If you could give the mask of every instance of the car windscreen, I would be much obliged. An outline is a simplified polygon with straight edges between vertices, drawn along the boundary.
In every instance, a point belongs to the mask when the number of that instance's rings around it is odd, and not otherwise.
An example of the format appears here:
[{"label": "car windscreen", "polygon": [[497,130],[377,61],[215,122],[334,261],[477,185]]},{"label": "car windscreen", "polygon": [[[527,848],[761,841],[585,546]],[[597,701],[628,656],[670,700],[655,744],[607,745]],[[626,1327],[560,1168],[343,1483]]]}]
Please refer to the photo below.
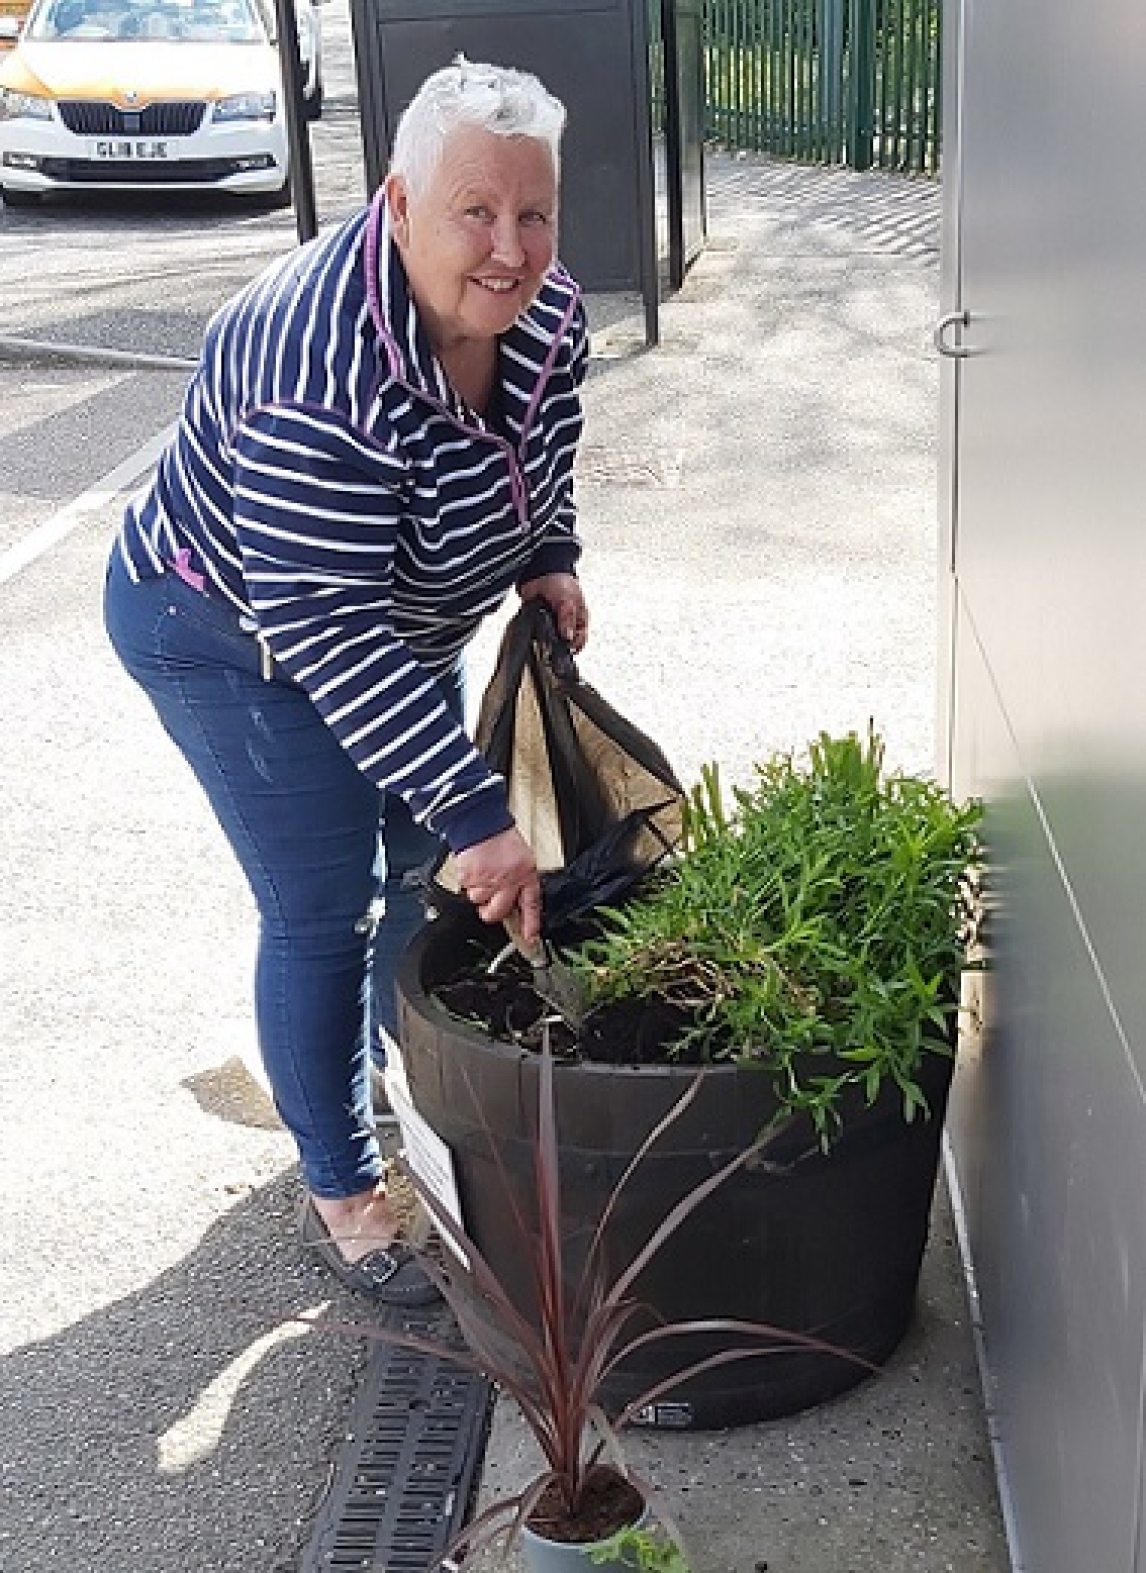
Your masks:
[{"label": "car windscreen", "polygon": [[251,0],[46,0],[34,10],[25,30],[24,38],[36,41],[56,40],[95,43],[103,42],[146,41],[208,43],[266,43],[268,35],[263,20]]}]

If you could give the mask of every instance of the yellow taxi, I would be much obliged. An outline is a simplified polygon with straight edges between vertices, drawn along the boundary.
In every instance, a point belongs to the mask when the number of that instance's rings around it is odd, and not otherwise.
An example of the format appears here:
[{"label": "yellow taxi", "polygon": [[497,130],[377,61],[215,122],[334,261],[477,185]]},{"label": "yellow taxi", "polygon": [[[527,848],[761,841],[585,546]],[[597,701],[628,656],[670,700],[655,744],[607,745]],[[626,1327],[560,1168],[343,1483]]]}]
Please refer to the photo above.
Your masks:
[{"label": "yellow taxi", "polygon": [[277,200],[288,200],[288,138],[277,50],[260,0],[35,0],[13,48],[0,59],[0,194],[8,206],[26,205],[49,193],[102,190],[163,191],[196,189],[265,194]]},{"label": "yellow taxi", "polygon": [[13,48],[31,4],[31,0],[0,0],[0,56]]}]

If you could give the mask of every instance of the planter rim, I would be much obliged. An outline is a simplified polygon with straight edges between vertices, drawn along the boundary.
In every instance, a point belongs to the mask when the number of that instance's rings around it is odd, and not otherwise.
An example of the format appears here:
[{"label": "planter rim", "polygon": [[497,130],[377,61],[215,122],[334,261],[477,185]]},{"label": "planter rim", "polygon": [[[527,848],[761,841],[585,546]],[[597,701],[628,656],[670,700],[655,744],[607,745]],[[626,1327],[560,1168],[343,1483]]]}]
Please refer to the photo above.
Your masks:
[{"label": "planter rim", "polygon": [[[538,1051],[493,1035],[446,1010],[422,979],[421,957],[430,946],[445,939],[456,920],[445,916],[424,926],[411,942],[399,964],[400,990],[433,1025],[478,1048],[506,1065],[533,1066],[539,1061]],[[628,1081],[680,1082],[682,1091],[701,1075],[707,1078],[715,1076],[757,1079],[770,1074],[776,1068],[766,1060],[747,1063],[733,1060],[716,1060],[699,1063],[683,1063],[667,1060],[641,1063],[597,1060],[581,1057],[554,1060],[554,1069],[557,1076],[575,1067],[580,1075]],[[936,1061],[954,1066],[955,1051],[945,1055],[937,1049],[925,1048],[921,1063]]]}]

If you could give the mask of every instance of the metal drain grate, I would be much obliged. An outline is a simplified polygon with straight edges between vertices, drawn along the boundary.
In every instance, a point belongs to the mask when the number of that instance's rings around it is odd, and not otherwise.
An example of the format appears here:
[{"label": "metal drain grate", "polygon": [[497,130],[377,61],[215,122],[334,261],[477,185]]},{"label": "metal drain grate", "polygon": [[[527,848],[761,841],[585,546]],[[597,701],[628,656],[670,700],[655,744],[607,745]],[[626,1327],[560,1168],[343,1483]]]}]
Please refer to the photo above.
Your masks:
[{"label": "metal drain grate", "polygon": [[[329,1493],[318,1511],[314,1534],[299,1566],[303,1573],[437,1573],[443,1553],[466,1520],[476,1487],[492,1411],[493,1393],[487,1380],[435,1357],[380,1343],[372,1356],[351,1413],[349,1437],[338,1455]],[[428,1334],[438,1343],[449,1336],[448,1312],[432,1319],[392,1311],[386,1318],[395,1329]]]}]

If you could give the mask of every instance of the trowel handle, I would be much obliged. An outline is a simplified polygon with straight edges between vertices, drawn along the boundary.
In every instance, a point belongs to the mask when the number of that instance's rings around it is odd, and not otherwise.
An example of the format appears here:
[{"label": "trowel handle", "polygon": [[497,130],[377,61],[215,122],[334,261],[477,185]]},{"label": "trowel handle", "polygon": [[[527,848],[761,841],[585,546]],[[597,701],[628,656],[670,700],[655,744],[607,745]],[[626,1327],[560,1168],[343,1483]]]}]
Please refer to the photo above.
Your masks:
[{"label": "trowel handle", "polygon": [[532,967],[537,968],[547,964],[547,956],[544,945],[540,940],[531,946],[524,939],[521,924],[521,915],[516,905],[502,922],[514,946]]}]

